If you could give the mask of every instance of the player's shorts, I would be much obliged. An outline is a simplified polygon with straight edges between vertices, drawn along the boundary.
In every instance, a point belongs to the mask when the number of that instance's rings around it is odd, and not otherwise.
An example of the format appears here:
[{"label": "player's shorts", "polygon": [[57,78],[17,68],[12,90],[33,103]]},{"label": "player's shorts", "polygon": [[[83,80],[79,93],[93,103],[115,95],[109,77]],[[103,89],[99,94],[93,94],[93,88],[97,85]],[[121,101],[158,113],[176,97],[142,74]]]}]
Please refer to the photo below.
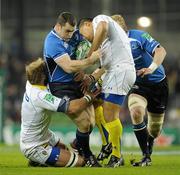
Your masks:
[{"label": "player's shorts", "polygon": [[126,96],[124,95],[109,94],[105,93],[107,94],[103,93],[101,93],[99,97],[100,98],[104,101],[110,102],[121,106],[122,105],[124,101]]},{"label": "player's shorts", "polygon": [[83,97],[84,96],[81,90],[80,83],[78,82],[66,82],[62,83],[56,82],[52,82],[54,83],[49,83],[49,87],[52,94],[55,96],[60,98],[67,97],[71,100],[72,100]]},{"label": "player's shorts", "polygon": [[133,85],[135,81],[136,77],[136,73],[134,67],[135,66],[130,66],[132,67],[124,68],[116,67],[113,69],[107,71],[103,79],[102,89],[102,93],[107,94],[113,94],[121,96],[123,95],[127,95],[129,91]]},{"label": "player's shorts", "polygon": [[58,159],[60,155],[60,148],[56,147],[53,147],[49,145],[43,144],[45,145],[39,146],[38,146],[26,152],[28,153],[24,155],[26,156],[26,157],[32,161],[39,163],[43,165],[45,165],[54,166]]},{"label": "player's shorts", "polygon": [[148,112],[150,112],[160,114],[165,112],[167,106],[168,98],[168,87],[167,78],[165,78],[165,79],[158,83],[142,83],[136,82],[132,88],[129,94],[133,94],[132,93],[140,95],[147,99],[147,103],[148,101],[147,108]]}]

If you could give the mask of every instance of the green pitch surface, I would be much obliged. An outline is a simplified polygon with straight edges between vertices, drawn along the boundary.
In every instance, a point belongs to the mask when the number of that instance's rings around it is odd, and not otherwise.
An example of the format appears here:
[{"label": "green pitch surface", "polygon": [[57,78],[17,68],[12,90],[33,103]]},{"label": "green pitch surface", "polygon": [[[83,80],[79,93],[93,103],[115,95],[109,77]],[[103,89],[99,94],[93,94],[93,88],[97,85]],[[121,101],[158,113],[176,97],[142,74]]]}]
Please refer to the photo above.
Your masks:
[{"label": "green pitch surface", "polygon": [[[160,149],[156,149],[153,156],[152,155],[153,165],[150,167],[132,167],[129,162],[130,156],[132,150],[126,149],[124,154],[125,162],[125,166],[117,168],[61,168],[37,168],[27,167],[27,161],[23,156],[19,150],[18,146],[10,146],[0,145],[0,175],[56,175],[180,175],[180,147],[176,147]],[[140,158],[140,154],[135,152],[134,153],[134,155],[137,160]],[[136,150],[133,149],[133,151],[136,151]],[[93,150],[97,151],[97,149]]]}]

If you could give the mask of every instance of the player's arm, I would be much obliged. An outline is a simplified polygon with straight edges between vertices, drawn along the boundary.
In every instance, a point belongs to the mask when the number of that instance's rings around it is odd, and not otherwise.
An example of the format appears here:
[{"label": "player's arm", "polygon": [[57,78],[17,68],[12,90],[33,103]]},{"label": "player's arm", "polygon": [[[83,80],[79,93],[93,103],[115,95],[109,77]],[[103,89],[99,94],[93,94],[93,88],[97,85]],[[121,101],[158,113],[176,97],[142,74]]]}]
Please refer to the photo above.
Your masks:
[{"label": "player's arm", "polygon": [[[163,63],[161,62],[163,62],[166,55],[166,50],[163,48],[165,47],[159,46],[155,49],[153,59],[153,61],[149,67],[149,68],[153,69],[151,70],[153,71]],[[155,64],[155,66],[151,65],[154,64]]]},{"label": "player's arm", "polygon": [[51,93],[40,90],[39,91],[35,100],[34,101],[35,106],[52,111],[63,112],[63,113],[74,114],[80,112],[86,108],[94,99],[100,92],[101,91],[97,91],[93,93],[89,93],[87,94],[83,97],[79,99],[77,99],[70,101],[69,99],[65,98],[59,98],[51,94]]},{"label": "player's arm", "polygon": [[90,50],[88,54],[88,56],[92,54],[93,51],[97,50],[105,39],[107,35],[108,31],[108,23],[104,21],[103,21],[99,22],[99,23],[97,27],[96,32],[94,36],[94,37]]},{"label": "player's arm", "polygon": [[105,68],[103,67],[101,68],[99,68],[94,71],[91,75],[94,77],[95,81],[97,81],[100,77],[101,79],[101,77],[105,72]]},{"label": "player's arm", "polygon": [[164,60],[164,59],[166,55],[166,51],[162,46],[158,46],[158,48],[157,46],[154,52],[153,60],[149,67],[147,68],[143,68],[137,71],[137,75],[143,77],[146,75],[151,74],[161,65]]},{"label": "player's arm", "polygon": [[140,70],[138,70],[137,75],[141,75],[143,77],[144,75],[151,74],[161,65],[166,55],[166,52],[164,48],[153,38],[148,33],[141,31],[140,32],[140,37],[139,39],[142,45],[143,50],[144,50],[151,55],[152,55],[152,63],[147,68],[143,68]]},{"label": "player's arm", "polygon": [[101,53],[100,50],[96,50],[98,51],[93,52],[91,56],[90,55],[87,59],[77,60],[71,60],[71,59],[68,54],[66,54],[56,59],[55,61],[65,72],[70,73],[77,72],[86,68],[90,66],[91,65],[92,65],[101,57]]}]

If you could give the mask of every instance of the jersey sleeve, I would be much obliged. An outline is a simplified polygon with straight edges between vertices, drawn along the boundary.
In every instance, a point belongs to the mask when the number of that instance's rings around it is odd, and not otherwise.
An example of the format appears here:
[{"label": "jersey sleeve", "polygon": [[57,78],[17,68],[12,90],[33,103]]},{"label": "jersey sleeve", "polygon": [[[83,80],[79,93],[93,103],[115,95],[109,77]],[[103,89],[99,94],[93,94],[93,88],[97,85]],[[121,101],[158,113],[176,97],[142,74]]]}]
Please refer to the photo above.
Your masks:
[{"label": "jersey sleeve", "polygon": [[53,58],[55,60],[60,57],[66,54],[68,54],[67,50],[66,49],[61,43],[56,41],[50,41],[52,40],[46,42],[45,55],[47,57]]},{"label": "jersey sleeve", "polygon": [[44,109],[46,109],[52,111],[62,112],[66,113],[68,109],[69,105],[69,99],[59,98],[55,96],[54,96],[50,93],[49,92],[40,90],[37,94],[37,97],[35,101],[34,100],[35,105]]},{"label": "jersey sleeve", "polygon": [[145,32],[142,32],[140,36],[141,38],[141,43],[144,50],[146,50],[151,56],[153,54],[155,49],[161,44],[155,40],[153,40],[155,39],[151,37],[151,35]]},{"label": "jersey sleeve", "polygon": [[109,22],[108,16],[104,15],[99,15],[95,17],[92,22],[94,31],[94,34],[96,30],[99,23],[103,21],[107,22],[108,24]]}]

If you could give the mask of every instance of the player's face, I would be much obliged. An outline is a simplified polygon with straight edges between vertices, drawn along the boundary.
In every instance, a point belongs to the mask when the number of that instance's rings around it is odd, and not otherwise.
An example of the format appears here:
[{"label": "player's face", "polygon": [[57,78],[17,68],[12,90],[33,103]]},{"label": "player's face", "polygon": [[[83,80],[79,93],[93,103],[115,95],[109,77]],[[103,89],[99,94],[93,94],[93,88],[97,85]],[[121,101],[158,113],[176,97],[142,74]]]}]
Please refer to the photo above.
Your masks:
[{"label": "player's face", "polygon": [[66,41],[69,41],[71,38],[75,29],[75,26],[72,26],[68,23],[67,22],[64,26],[60,26],[59,34],[61,38],[62,38]]},{"label": "player's face", "polygon": [[80,32],[88,41],[92,42],[94,37],[93,29],[92,22],[85,22],[83,26],[80,27]]}]

